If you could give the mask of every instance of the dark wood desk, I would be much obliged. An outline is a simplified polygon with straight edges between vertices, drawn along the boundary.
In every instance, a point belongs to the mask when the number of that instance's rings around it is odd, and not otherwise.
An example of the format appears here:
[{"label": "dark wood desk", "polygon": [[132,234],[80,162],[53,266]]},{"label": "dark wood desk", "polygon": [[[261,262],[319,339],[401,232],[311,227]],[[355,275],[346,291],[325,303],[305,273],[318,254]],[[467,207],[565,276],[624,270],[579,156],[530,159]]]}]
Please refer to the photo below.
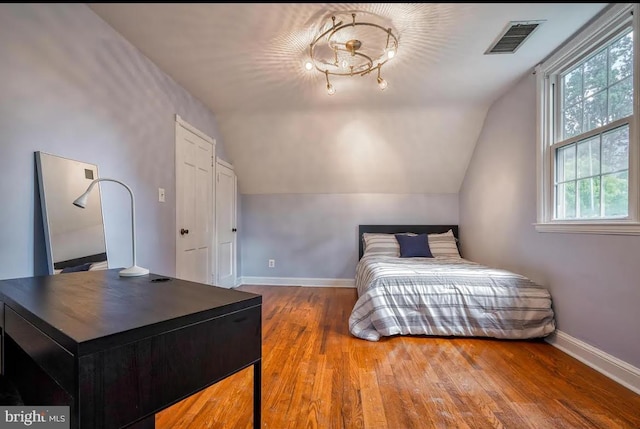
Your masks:
[{"label": "dark wood desk", "polygon": [[118,277],[118,270],[106,270],[0,281],[0,323],[3,329],[3,355],[4,373],[17,385],[27,405],[70,405],[72,428],[92,429],[129,427],[134,428],[153,428],[155,413],[249,366],[254,366],[254,428],[260,428],[262,335],[261,320],[262,299],[259,295],[179,280],[158,281],[159,275],[125,278]]}]

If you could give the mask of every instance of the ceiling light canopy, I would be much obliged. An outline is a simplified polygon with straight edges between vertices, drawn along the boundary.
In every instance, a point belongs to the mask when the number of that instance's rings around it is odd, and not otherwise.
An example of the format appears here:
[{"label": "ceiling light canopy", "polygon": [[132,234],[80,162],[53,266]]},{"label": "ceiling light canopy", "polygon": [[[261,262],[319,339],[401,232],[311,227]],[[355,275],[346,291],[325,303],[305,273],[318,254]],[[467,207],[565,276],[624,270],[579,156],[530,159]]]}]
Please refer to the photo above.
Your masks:
[{"label": "ceiling light canopy", "polygon": [[398,45],[398,39],[397,32],[389,21],[375,14],[362,12],[336,12],[323,19],[309,48],[309,57],[304,68],[309,71],[315,70],[325,75],[327,92],[331,96],[337,91],[330,81],[330,76],[364,76],[377,70],[377,83],[381,90],[387,89],[387,81],[381,77],[381,70],[383,65],[396,56]]}]

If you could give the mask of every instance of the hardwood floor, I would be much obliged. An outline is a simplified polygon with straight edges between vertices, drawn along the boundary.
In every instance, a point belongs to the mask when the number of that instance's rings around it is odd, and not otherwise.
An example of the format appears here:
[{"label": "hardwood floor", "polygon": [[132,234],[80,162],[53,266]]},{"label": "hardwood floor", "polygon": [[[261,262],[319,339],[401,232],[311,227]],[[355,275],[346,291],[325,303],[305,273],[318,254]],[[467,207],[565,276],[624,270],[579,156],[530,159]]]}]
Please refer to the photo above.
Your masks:
[{"label": "hardwood floor", "polygon": [[[640,396],[625,388],[542,341],[505,341],[485,339],[416,337],[396,337],[370,342],[352,337],[348,331],[348,317],[357,297],[355,289],[335,288],[242,286],[238,289],[263,294],[263,336],[262,427],[276,429],[320,428],[372,428],[376,429],[443,428],[554,428],[640,428]],[[156,415],[156,429],[204,428],[252,428],[252,369],[246,369]]]}]

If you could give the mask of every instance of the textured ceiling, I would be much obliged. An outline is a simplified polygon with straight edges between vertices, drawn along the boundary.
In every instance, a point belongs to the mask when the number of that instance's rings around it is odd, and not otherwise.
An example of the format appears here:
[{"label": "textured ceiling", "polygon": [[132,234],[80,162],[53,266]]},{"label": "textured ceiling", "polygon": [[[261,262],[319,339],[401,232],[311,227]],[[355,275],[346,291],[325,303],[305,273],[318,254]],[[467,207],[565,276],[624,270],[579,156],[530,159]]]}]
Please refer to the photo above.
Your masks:
[{"label": "textured ceiling", "polygon": [[[270,4],[218,3],[157,4],[98,3],[89,6],[165,71],[217,113],[236,111],[311,108],[338,104],[419,105],[447,102],[474,103],[492,101],[520,76],[548,54],[603,7],[604,3],[559,4],[555,3],[477,4],[442,3],[398,4],[371,3],[359,4],[288,3]],[[335,10],[358,10],[372,12],[390,19],[398,30],[400,39],[397,57],[386,65],[385,77],[389,84],[388,90],[382,93],[375,84],[375,76],[334,79],[337,95],[327,97],[323,74],[305,71],[303,65],[318,19]],[[509,22],[515,20],[547,20],[514,55],[482,55]]]},{"label": "textured ceiling", "polygon": [[[304,3],[254,4],[232,3],[97,3],[88,5],[158,66],[211,109],[217,117],[223,144],[237,171],[242,193],[458,192],[489,105],[607,5],[603,3],[529,3],[497,4],[421,3],[415,4],[351,3]],[[303,68],[318,19],[334,11],[353,11],[376,13],[392,21],[399,33],[398,55],[382,69],[389,86],[384,92],[377,87],[375,75],[331,78],[337,94],[328,97],[323,74]],[[510,21],[545,20],[515,54],[483,55]]]}]

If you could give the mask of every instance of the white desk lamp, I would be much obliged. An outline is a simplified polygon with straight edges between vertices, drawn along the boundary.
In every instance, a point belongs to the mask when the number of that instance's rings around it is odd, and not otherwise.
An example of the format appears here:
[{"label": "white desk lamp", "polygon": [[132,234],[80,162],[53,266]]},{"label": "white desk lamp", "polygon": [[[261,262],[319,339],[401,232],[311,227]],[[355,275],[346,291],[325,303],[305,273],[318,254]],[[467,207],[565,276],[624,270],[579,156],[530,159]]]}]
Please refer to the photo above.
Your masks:
[{"label": "white desk lamp", "polygon": [[133,264],[131,267],[124,269],[119,272],[119,275],[127,277],[140,276],[150,274],[148,269],[137,266],[136,261],[136,243],[135,220],[135,200],[131,188],[124,183],[115,179],[105,178],[99,178],[92,181],[85,192],[73,202],[74,205],[81,208],[85,208],[86,206],[88,196],[95,184],[101,181],[108,181],[118,183],[126,188],[129,192],[131,199],[131,213],[132,235],[132,246]]}]

